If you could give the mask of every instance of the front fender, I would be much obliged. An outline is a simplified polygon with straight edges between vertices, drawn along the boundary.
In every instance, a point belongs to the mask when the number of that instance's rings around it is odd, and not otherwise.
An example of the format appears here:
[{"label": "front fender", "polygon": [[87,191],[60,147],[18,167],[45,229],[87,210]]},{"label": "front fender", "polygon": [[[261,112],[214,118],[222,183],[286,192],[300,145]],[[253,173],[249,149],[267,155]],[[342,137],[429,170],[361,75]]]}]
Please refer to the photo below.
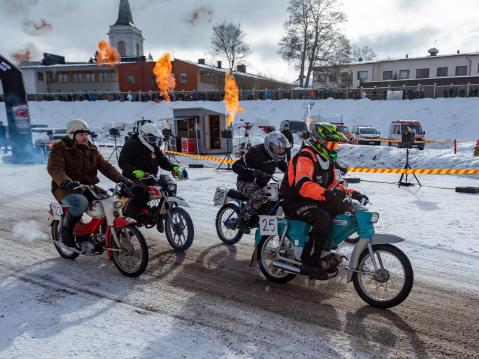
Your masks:
[{"label": "front fender", "polygon": [[169,196],[171,197],[167,197],[166,201],[169,203],[173,203],[179,206],[184,207],[191,207],[189,203],[184,199],[180,197],[175,196],[177,197]]},{"label": "front fender", "polygon": [[118,229],[123,228],[129,225],[133,225],[137,223],[137,221],[129,217],[118,217],[113,221],[113,225],[115,229]]},{"label": "front fender", "polygon": [[404,239],[398,236],[390,234],[376,234],[372,237],[371,242],[373,244],[381,244],[398,243],[404,241]]},{"label": "front fender", "polygon": [[[374,234],[371,240],[365,238],[361,238],[355,246],[351,255],[351,258],[349,262],[348,269],[355,270],[357,269],[359,262],[359,257],[364,250],[367,250],[369,241],[371,241],[371,245],[380,244],[385,244],[396,243],[404,241],[404,239],[398,236],[390,234]],[[350,282],[352,279],[353,272],[348,270],[347,277],[347,282]]]}]

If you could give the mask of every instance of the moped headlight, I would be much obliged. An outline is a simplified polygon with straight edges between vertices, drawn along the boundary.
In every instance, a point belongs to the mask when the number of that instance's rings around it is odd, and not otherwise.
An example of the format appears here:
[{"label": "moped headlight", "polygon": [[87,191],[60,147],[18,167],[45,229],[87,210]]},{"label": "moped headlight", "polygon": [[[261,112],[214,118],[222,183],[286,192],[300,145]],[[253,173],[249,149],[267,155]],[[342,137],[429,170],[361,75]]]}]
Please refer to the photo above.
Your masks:
[{"label": "moped headlight", "polygon": [[116,200],[118,201],[114,201],[113,204],[113,208],[117,209],[121,209],[123,205],[122,201],[120,200]]},{"label": "moped headlight", "polygon": [[176,191],[176,184],[168,184],[167,188],[168,190],[168,191],[172,192]]},{"label": "moped headlight", "polygon": [[379,213],[375,212],[373,212],[371,218],[371,223],[377,223],[379,219]]}]

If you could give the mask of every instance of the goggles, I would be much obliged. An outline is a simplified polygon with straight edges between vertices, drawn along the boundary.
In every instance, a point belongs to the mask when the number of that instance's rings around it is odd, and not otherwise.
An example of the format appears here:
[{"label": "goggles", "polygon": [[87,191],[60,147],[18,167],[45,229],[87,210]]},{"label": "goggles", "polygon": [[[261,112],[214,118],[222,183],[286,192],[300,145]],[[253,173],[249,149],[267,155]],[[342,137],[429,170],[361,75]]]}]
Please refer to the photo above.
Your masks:
[{"label": "goggles", "polygon": [[339,148],[339,144],[336,142],[331,141],[327,141],[324,143],[324,147],[330,151],[335,151]]}]

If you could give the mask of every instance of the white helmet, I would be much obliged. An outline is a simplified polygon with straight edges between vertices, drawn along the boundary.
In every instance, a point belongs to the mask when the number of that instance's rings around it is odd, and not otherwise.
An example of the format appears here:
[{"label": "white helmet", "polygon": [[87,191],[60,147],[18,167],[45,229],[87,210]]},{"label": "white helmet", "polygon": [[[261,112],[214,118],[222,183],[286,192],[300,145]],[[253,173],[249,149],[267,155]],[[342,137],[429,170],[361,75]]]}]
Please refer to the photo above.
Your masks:
[{"label": "white helmet", "polygon": [[270,132],[265,138],[264,141],[265,150],[271,158],[277,162],[282,161],[285,157],[285,149],[292,147],[287,139],[281,132],[277,131]]},{"label": "white helmet", "polygon": [[75,135],[78,133],[91,133],[89,130],[88,125],[86,122],[80,119],[72,119],[67,125],[67,130],[66,128],[67,136],[72,140],[74,140]]},{"label": "white helmet", "polygon": [[162,142],[163,138],[163,137],[160,131],[157,126],[152,123],[148,123],[144,124],[140,127],[139,136],[143,138],[146,142],[153,146],[160,146]]}]

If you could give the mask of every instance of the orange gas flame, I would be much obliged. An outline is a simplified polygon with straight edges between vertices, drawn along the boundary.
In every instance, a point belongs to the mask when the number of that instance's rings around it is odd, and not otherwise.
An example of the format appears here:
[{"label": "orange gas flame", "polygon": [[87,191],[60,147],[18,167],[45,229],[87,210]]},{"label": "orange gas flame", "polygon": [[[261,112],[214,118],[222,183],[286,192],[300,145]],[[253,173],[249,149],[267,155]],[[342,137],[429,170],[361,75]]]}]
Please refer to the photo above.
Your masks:
[{"label": "orange gas flame", "polygon": [[224,87],[225,93],[224,100],[228,114],[227,118],[226,123],[227,128],[231,127],[237,112],[243,112],[244,110],[239,104],[238,86],[233,75],[229,73],[226,73],[225,80],[225,89]]},{"label": "orange gas flame", "polygon": [[97,62],[99,64],[114,65],[119,62],[120,62],[120,57],[116,49],[110,45],[110,43],[106,41],[103,40],[98,43],[98,47]]},{"label": "orange gas flame", "polygon": [[153,72],[156,78],[156,82],[161,94],[169,104],[170,101],[169,90],[174,90],[176,83],[174,76],[172,72],[172,65],[170,55],[169,53],[165,53],[156,63],[154,69],[153,67]]}]

